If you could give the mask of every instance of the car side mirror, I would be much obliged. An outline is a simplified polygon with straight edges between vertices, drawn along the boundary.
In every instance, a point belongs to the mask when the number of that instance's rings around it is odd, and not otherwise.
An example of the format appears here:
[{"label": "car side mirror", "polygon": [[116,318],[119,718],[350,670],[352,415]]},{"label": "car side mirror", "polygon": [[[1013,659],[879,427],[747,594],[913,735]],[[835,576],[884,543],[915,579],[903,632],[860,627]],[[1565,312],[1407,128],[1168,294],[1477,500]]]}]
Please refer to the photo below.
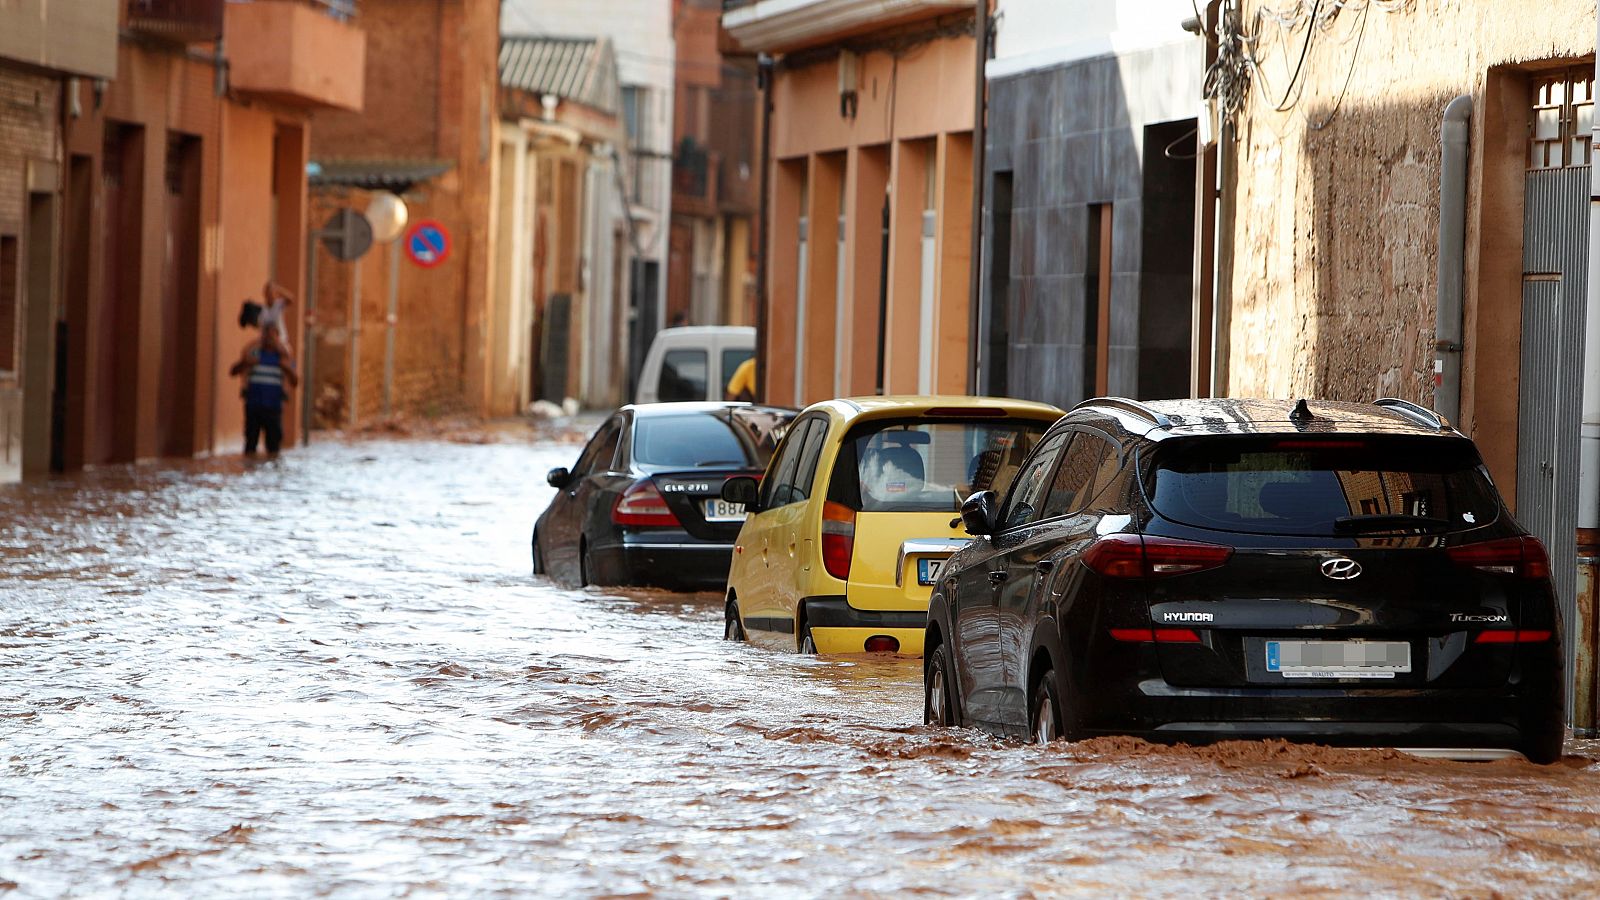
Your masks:
[{"label": "car side mirror", "polygon": [[994,534],[997,500],[997,494],[993,491],[980,491],[972,494],[961,506],[961,518],[967,532],[975,536],[988,536]]},{"label": "car side mirror", "polygon": [[547,475],[547,482],[550,486],[560,489],[566,488],[572,483],[573,477],[570,471],[564,467],[550,469]]},{"label": "car side mirror", "polygon": [[729,503],[742,505],[747,512],[758,512],[759,483],[756,478],[748,476],[736,476],[728,479],[722,485],[720,495],[722,500]]}]

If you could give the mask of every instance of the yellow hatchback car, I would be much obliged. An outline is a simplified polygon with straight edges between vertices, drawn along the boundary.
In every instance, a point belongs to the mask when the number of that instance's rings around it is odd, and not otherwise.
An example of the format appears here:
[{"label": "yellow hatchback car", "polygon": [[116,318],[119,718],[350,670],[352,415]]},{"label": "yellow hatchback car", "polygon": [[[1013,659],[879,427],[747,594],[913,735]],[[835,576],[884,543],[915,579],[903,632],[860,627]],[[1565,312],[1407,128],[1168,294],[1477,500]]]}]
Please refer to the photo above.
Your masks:
[{"label": "yellow hatchback car", "polygon": [[813,404],[791,423],[762,480],[736,476],[723,483],[722,500],[742,507],[747,517],[736,540],[726,596],[725,638],[804,653],[892,652],[920,656],[930,592],[944,561],[969,540],[959,517],[959,505],[974,491],[993,490],[1003,494],[1036,442],[1064,412],[1050,405],[1006,399],[951,396],[842,398]]}]

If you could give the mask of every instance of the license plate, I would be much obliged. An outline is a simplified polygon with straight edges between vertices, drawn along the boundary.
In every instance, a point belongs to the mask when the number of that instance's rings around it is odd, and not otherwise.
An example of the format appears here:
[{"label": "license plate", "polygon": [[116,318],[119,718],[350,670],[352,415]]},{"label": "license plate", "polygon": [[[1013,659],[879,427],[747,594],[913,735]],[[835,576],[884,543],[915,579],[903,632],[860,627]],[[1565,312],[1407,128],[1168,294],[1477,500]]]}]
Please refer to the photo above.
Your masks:
[{"label": "license plate", "polygon": [[1393,678],[1398,673],[1409,673],[1411,669],[1411,645],[1406,642],[1354,641],[1288,641],[1268,640],[1265,645],[1267,671],[1279,674],[1286,678]]},{"label": "license plate", "polygon": [[919,558],[917,561],[918,585],[932,585],[936,583],[943,564],[947,560],[940,558]]},{"label": "license plate", "polygon": [[746,515],[744,506],[740,504],[729,503],[717,498],[705,500],[704,513],[704,519],[708,522],[728,522],[743,521]]}]

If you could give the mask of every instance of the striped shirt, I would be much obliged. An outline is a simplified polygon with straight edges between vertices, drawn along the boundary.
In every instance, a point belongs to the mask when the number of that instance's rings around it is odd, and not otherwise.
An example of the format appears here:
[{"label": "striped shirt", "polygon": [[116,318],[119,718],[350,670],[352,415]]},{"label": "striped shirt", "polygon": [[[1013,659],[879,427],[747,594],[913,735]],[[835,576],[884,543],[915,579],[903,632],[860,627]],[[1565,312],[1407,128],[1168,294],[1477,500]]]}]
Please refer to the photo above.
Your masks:
[{"label": "striped shirt", "polygon": [[246,403],[250,406],[272,409],[280,409],[284,398],[283,382],[284,378],[281,356],[277,351],[257,350],[254,355],[256,360],[250,370],[246,393]]}]

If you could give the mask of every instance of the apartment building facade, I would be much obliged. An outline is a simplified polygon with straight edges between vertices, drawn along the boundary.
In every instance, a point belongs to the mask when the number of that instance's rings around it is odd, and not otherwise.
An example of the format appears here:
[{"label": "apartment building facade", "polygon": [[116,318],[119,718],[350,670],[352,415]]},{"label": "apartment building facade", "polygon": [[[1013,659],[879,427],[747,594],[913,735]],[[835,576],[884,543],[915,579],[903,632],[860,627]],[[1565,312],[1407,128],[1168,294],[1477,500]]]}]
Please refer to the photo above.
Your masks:
[{"label": "apartment building facade", "polygon": [[767,402],[801,405],[829,397],[853,394],[959,392],[968,387],[972,217],[975,21],[972,4],[918,0],[895,4],[892,14],[863,0],[816,0],[809,2],[730,4],[722,23],[736,47],[771,59],[766,101],[770,105],[765,297],[759,317],[761,392]]}]

